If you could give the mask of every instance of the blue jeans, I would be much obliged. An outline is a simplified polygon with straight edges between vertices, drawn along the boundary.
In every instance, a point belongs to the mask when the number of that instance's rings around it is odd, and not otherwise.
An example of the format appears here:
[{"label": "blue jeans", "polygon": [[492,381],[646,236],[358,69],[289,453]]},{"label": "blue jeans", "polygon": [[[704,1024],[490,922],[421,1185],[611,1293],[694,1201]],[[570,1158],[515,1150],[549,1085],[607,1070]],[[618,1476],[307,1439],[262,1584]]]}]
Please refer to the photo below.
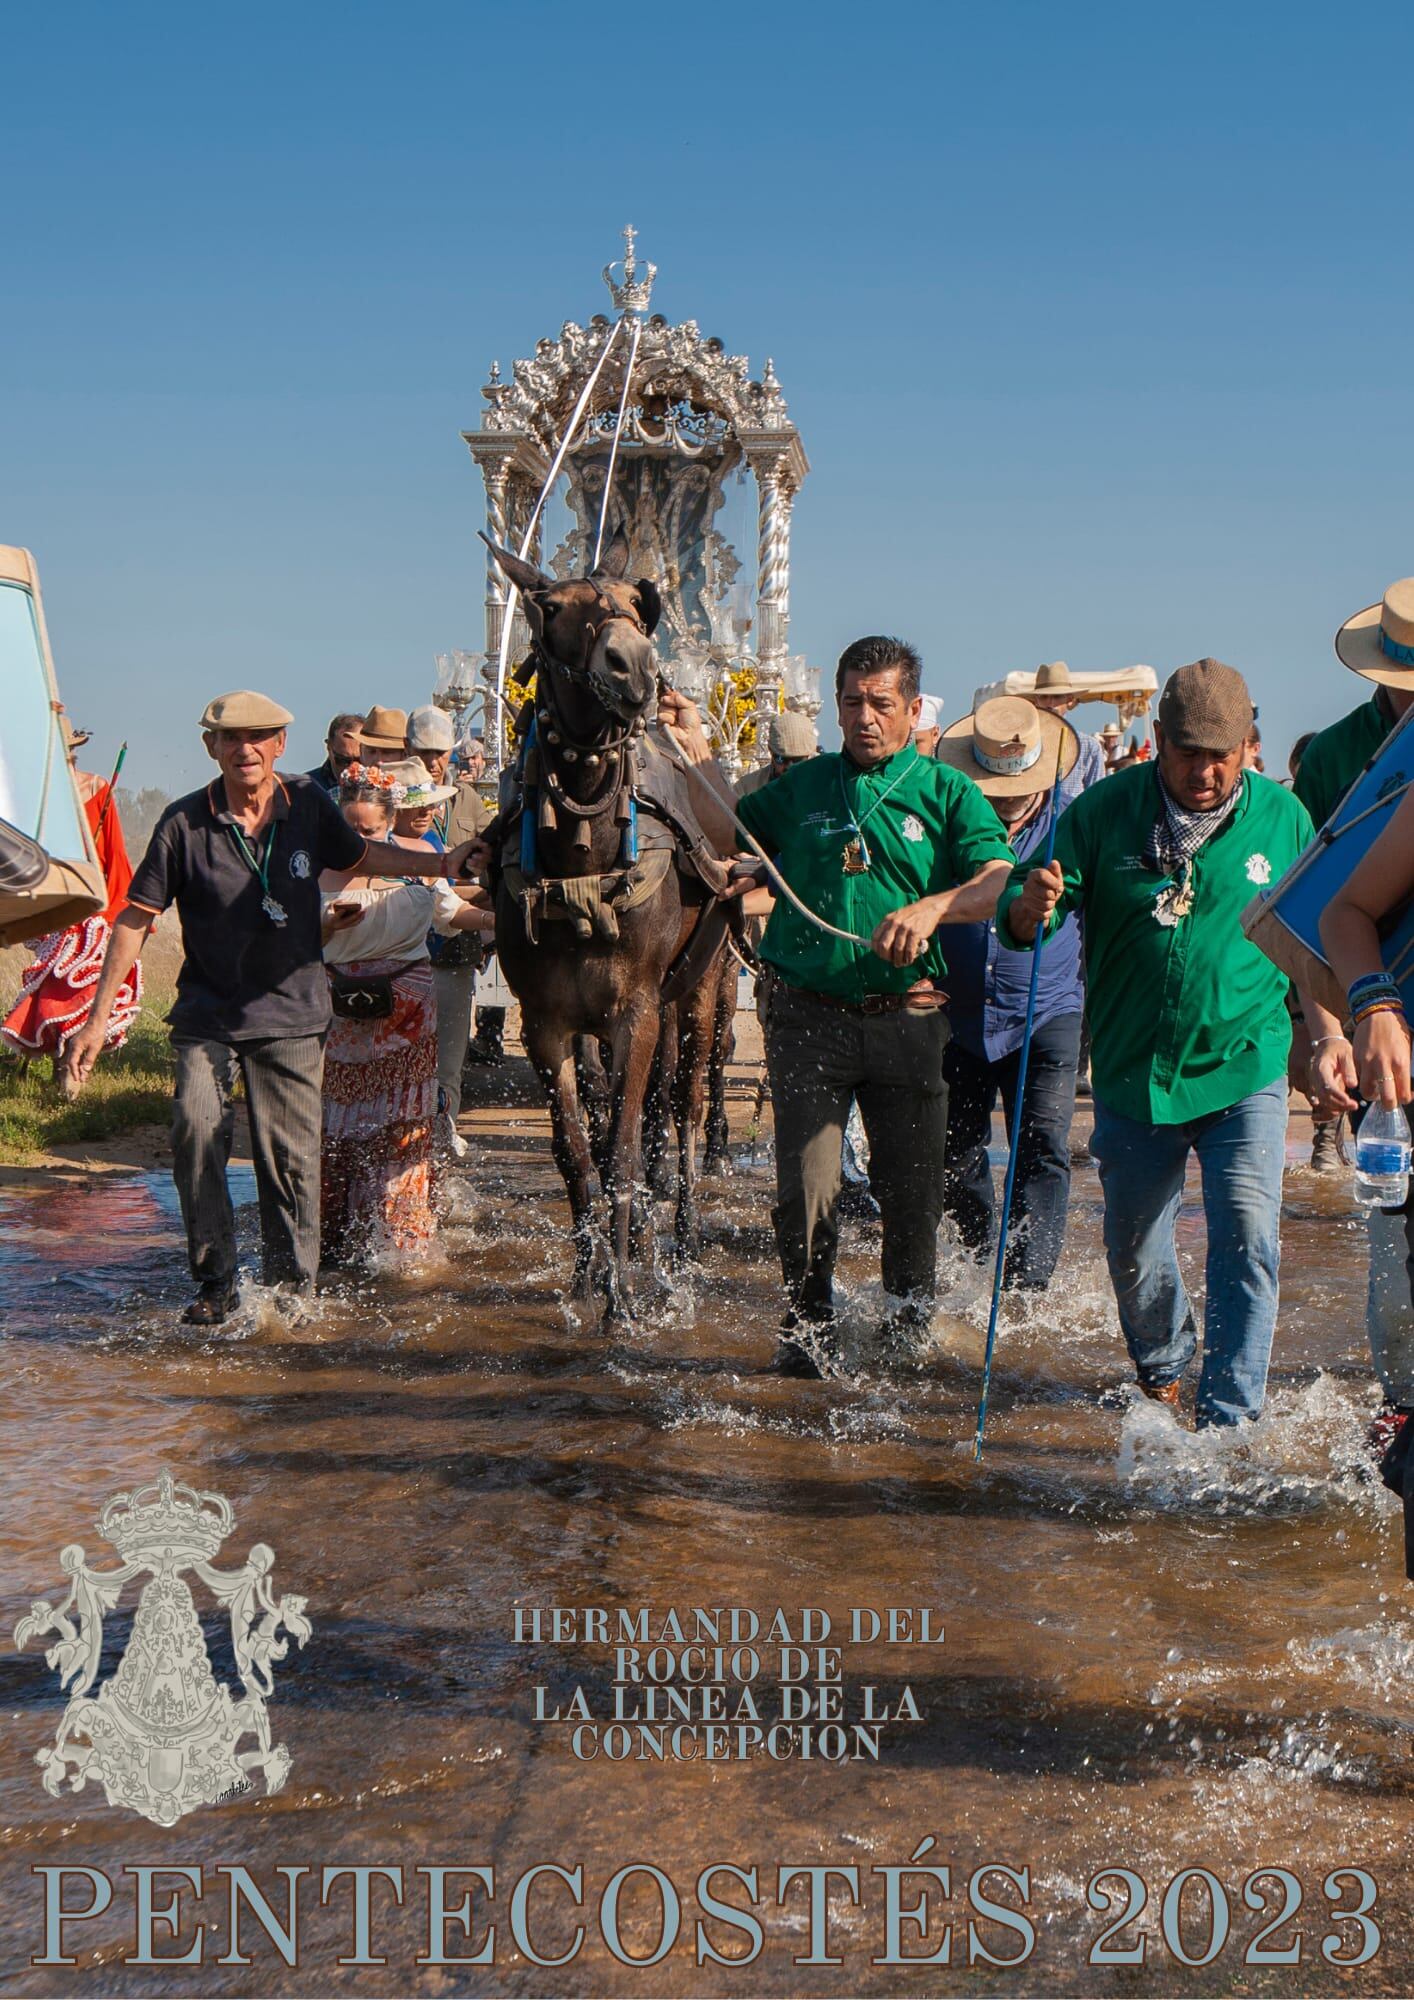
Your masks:
[{"label": "blue jeans", "polygon": [[[1064,1242],[1071,1171],[1069,1133],[1073,1114],[1082,1017],[1078,1012],[1053,1017],[1033,1031],[1005,1275],[1006,1288],[1045,1290],[1050,1284]],[[982,1259],[994,1248],[997,1224],[992,1172],[987,1151],[994,1107],[1000,1091],[1009,1141],[1015,1128],[1019,1049],[990,1062],[962,1046],[955,1037],[944,1052],[944,1074],[950,1089],[943,1204],[964,1245]]]},{"label": "blue jeans", "polygon": [[1196,1407],[1198,1425],[1229,1424],[1260,1415],[1277,1312],[1280,1210],[1287,1116],[1287,1082],[1283,1078],[1224,1109],[1177,1126],[1130,1121],[1095,1099],[1093,1142],[1104,1194],[1104,1241],[1121,1324],[1141,1385],[1157,1389],[1183,1375],[1197,1348],[1196,1320],[1176,1262],[1174,1232],[1190,1149],[1199,1157],[1207,1235],[1205,1336]]}]

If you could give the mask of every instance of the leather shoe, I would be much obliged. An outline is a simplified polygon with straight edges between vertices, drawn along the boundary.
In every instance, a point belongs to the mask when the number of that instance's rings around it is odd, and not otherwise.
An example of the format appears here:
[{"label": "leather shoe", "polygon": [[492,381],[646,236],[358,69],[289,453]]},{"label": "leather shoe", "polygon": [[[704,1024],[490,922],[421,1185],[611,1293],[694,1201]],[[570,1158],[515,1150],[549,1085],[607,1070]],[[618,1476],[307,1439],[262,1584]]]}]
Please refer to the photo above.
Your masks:
[{"label": "leather shoe", "polygon": [[217,1325],[223,1323],[233,1315],[238,1302],[235,1285],[216,1283],[202,1283],[196,1297],[186,1308],[181,1316],[183,1323],[198,1325]]},{"label": "leather shoe", "polygon": [[1140,1381],[1138,1385],[1146,1398],[1174,1408],[1180,1403],[1181,1387],[1181,1378],[1160,1386],[1151,1386]]}]

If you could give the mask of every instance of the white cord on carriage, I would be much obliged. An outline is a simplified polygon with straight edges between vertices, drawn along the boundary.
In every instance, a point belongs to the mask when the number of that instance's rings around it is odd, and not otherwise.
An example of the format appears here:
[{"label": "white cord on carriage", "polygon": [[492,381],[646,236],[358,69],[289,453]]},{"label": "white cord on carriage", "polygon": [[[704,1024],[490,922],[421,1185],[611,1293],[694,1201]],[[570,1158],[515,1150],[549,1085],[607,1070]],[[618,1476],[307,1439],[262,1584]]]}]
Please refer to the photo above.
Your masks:
[{"label": "white cord on carriage", "polygon": [[597,569],[601,554],[617,458],[642,331],[642,321],[635,316],[632,344],[627,364],[602,497],[591,569]]},{"label": "white cord on carriage", "polygon": [[824,933],[872,950],[872,941],[853,932],[836,927],[811,910],[794,891],[771,859],[714,786],[707,780],[687,756],[678,738],[669,725],[665,723],[659,726],[681,752],[681,760],[676,766],[691,775],[710,795],[717,806],[728,813],[736,827],[787,899],[805,919]]},{"label": "white cord on carriage", "polygon": [[[613,327],[596,364],[585,383],[563,434],[521,541],[519,555],[523,561],[527,556],[541,512],[558,476],[570,444],[575,436],[588,401],[624,323],[622,318]],[[518,590],[509,580],[504,606],[495,689],[502,700]]]}]

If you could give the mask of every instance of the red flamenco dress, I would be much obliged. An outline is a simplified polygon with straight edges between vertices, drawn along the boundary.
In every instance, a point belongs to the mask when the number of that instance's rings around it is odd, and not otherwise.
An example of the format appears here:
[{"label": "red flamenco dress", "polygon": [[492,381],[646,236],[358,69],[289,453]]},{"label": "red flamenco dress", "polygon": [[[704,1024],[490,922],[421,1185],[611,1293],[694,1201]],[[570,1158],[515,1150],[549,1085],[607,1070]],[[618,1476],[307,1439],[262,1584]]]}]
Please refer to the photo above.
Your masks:
[{"label": "red flamenco dress", "polygon": [[[125,904],[132,871],[116,810],[103,811],[109,788],[100,781],[90,779],[85,807],[108,892],[106,909],[66,929],[35,940],[33,961],[25,971],[18,1000],[0,1027],[0,1040],[6,1049],[26,1058],[45,1053],[59,1060],[70,1037],[87,1022],[111,932],[112,918]],[[140,963],[136,963],[117,992],[105,1035],[105,1048],[120,1047],[139,1011],[142,987]]]}]

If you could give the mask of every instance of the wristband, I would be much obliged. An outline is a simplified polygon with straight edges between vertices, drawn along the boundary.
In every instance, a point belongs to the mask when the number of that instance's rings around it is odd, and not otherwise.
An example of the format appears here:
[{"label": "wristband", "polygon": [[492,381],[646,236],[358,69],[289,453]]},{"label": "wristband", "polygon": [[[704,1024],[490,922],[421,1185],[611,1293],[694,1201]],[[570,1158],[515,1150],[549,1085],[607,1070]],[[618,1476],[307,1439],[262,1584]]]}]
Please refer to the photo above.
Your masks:
[{"label": "wristband", "polygon": [[1386,970],[1362,976],[1351,983],[1347,993],[1348,1002],[1353,1012],[1361,1003],[1376,997],[1394,999],[1399,999],[1399,988],[1392,976]]},{"label": "wristband", "polygon": [[1357,1027],[1365,1021],[1380,1013],[1390,1013],[1398,1015],[1402,1021],[1405,1019],[1402,1001],[1380,997],[1367,1000],[1354,1011],[1354,1025]]}]

